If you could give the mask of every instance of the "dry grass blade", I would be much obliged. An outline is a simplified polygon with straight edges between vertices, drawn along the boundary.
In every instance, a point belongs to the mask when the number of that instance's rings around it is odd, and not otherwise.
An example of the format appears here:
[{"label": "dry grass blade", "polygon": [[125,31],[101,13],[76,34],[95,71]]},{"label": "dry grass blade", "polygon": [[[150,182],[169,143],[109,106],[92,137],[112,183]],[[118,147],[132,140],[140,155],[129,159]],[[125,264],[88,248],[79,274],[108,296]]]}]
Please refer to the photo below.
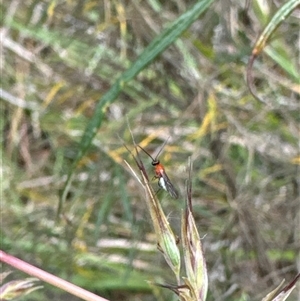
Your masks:
[{"label": "dry grass blade", "polygon": [[[140,171],[142,178],[140,182],[145,190],[146,194],[146,202],[151,218],[157,240],[158,248],[163,254],[166,261],[175,275],[178,282],[179,282],[180,268],[180,254],[177,246],[176,237],[173,232],[165,215],[157,196],[149,182],[149,177],[143,164],[140,158],[137,150],[137,146],[135,144],[135,148],[137,152],[137,156],[133,156],[136,163]],[[126,147],[131,154],[133,155],[127,147]]]},{"label": "dry grass blade", "polygon": [[6,283],[0,287],[0,300],[4,300],[6,301],[10,300],[14,300],[18,298],[23,297],[28,294],[29,294],[34,291],[42,288],[42,286],[37,286],[36,283],[39,280],[35,278],[27,278],[20,280],[16,280],[10,281]]},{"label": "dry grass blade", "polygon": [[186,284],[190,290],[190,301],[199,300],[203,301],[207,299],[206,298],[208,287],[208,278],[205,258],[203,253],[202,246],[199,234],[197,229],[192,210],[192,166],[191,159],[189,159],[189,178],[187,184],[187,188],[186,207],[185,212],[182,219],[182,234],[183,256],[185,264],[186,273],[187,277],[184,279]]}]

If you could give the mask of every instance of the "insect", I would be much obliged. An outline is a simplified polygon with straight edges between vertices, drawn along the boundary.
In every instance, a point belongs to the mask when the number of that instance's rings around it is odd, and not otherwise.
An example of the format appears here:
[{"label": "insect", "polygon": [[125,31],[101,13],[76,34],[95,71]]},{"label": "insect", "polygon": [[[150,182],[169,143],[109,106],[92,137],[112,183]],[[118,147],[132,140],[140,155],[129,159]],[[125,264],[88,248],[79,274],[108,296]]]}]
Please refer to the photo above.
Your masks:
[{"label": "insect", "polygon": [[159,156],[167,141],[168,140],[166,140],[159,151],[155,158],[152,157],[145,149],[138,145],[140,149],[144,151],[152,160],[152,165],[154,168],[155,172],[155,176],[158,180],[158,185],[166,191],[175,199],[177,199],[179,195],[178,196],[178,192],[171,182],[165,171],[164,167],[160,162],[158,159],[158,155]]}]

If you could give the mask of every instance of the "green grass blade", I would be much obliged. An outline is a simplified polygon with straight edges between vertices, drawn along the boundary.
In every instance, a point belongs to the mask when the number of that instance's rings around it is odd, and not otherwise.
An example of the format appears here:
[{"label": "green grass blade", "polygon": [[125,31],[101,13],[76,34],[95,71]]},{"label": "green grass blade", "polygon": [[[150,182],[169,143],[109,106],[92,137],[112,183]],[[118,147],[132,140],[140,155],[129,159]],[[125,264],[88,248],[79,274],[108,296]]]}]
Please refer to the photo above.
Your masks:
[{"label": "green grass blade", "polygon": [[253,49],[251,56],[249,60],[246,74],[247,82],[248,87],[250,92],[253,96],[253,97],[262,102],[264,101],[259,98],[255,91],[255,88],[253,83],[252,74],[252,69],[254,62],[256,58],[264,48],[267,41],[276,29],[291,13],[299,4],[300,6],[300,0],[291,0],[286,3],[278,10],[257,40]]},{"label": "green grass blade", "polygon": [[270,47],[266,47],[265,49],[265,53],[267,53],[272,59],[274,61],[284,70],[297,82],[299,82],[300,80],[300,75],[296,67],[290,59],[291,58],[289,58],[285,56],[276,49]]},{"label": "green grass blade", "polygon": [[264,47],[266,42],[270,37],[271,35],[276,29],[287,17],[299,4],[300,6],[300,0],[290,0],[279,9],[272,19],[268,24],[258,39],[255,45],[253,52],[255,52],[255,55],[259,54]]},{"label": "green grass blade", "polygon": [[199,16],[202,13],[210,6],[213,0],[203,0],[198,2],[190,9],[182,15],[176,20],[166,29],[162,33],[156,37],[132,65],[130,68],[125,71],[113,85],[109,91],[98,101],[95,112],[86,128],[81,140],[80,147],[75,160],[71,168],[59,202],[58,213],[60,213],[70,185],[74,171],[78,162],[84,155],[90,146],[92,141],[101,125],[106,107],[116,99],[126,84],[131,80],[149,64],[181,35]]}]

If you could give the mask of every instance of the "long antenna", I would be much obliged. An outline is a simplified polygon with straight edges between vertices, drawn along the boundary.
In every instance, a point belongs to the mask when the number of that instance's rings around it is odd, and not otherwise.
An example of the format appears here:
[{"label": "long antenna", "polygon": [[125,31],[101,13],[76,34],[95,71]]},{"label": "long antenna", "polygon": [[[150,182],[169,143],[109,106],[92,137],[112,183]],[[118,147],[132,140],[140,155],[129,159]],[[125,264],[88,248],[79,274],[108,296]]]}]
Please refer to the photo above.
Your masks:
[{"label": "long antenna", "polygon": [[152,160],[154,163],[155,161],[151,155],[143,148],[139,145],[137,145],[140,149],[144,151]]},{"label": "long antenna", "polygon": [[155,158],[155,162],[162,151],[164,147],[168,141],[170,137],[170,135],[163,144],[160,149],[158,153]]},{"label": "long antenna", "polygon": [[167,139],[160,148],[160,149],[156,156],[155,157],[154,159],[144,148],[142,148],[139,144],[138,147],[142,150],[151,158],[153,162],[157,162],[158,157],[162,151],[168,141],[170,137],[167,138]]}]

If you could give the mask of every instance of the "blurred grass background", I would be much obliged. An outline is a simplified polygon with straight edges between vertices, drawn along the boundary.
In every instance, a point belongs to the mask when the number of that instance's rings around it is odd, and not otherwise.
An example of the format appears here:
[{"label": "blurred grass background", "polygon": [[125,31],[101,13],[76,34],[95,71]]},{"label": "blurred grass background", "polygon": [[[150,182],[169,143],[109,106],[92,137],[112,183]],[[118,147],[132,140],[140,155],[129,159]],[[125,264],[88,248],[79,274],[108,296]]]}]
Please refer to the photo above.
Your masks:
[{"label": "blurred grass background", "polygon": [[[170,222],[179,235],[180,213],[183,206],[187,160],[190,155],[193,161],[193,202],[198,228],[203,239],[209,274],[209,300],[259,300],[284,278],[291,280],[299,267],[300,230],[299,181],[299,9],[281,24],[255,65],[254,74],[257,91],[265,103],[259,103],[251,96],[245,83],[246,65],[256,38],[277,10],[285,1],[216,1],[175,43],[125,86],[117,100],[106,109],[104,120],[89,150],[79,163],[63,208],[63,219],[55,220],[58,201],[72,163],[80,147],[81,137],[94,112],[97,102],[158,34],[196,2],[179,0],[117,1],[36,1],[4,0],[1,4],[1,133],[2,137],[1,220],[1,249],[111,300],[178,300],[170,292],[149,285],[147,281],[175,283],[156,247],[156,243],[144,201],[144,192],[124,164],[124,158],[132,164],[132,159],[124,148],[122,140],[132,149],[132,143],[126,120],[127,116],[136,141],[153,155],[169,136],[169,141],[160,157],[174,183],[182,193],[179,200],[174,201],[163,192],[158,192],[169,215]],[[25,300],[79,300],[45,284],[45,289],[33,293]],[[143,158],[152,172],[151,160],[142,154]],[[300,293],[299,288],[288,300],[296,300]]]}]

